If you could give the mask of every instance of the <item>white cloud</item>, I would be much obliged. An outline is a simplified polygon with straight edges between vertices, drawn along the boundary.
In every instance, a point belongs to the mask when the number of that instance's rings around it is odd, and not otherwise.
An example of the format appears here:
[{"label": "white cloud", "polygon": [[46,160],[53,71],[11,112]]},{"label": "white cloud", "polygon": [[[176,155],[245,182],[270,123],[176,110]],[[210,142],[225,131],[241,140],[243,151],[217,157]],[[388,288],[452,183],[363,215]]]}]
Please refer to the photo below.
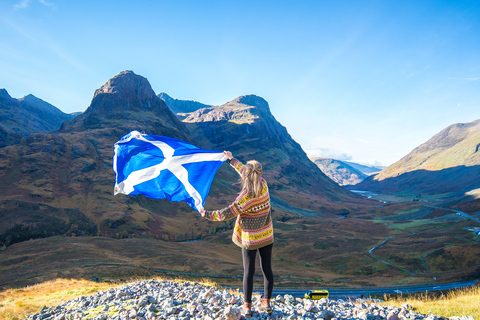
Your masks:
[{"label": "white cloud", "polygon": [[[16,4],[14,5],[13,9],[15,10],[19,10],[28,8],[30,6],[31,0],[21,0]],[[39,0],[39,3],[46,6],[53,6],[53,3],[49,2],[48,2],[45,0]]]},{"label": "white cloud", "polygon": [[14,10],[18,10],[27,8],[30,4],[30,0],[22,0],[18,3],[13,6]]},{"label": "white cloud", "polygon": [[46,6],[53,6],[53,3],[48,2],[45,0],[39,0],[40,3]]},{"label": "white cloud", "polygon": [[319,157],[330,158],[338,160],[352,160],[352,156],[348,154],[339,152],[339,151],[333,149],[325,148],[321,148],[317,149],[313,149],[305,150],[309,158]]}]

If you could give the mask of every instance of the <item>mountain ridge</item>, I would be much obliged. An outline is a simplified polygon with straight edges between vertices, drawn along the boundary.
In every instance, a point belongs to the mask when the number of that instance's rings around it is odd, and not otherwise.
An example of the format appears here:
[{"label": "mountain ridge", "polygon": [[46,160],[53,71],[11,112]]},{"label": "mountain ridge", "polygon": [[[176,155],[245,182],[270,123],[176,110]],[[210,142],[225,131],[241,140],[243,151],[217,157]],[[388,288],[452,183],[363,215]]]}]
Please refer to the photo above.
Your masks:
[{"label": "mountain ridge", "polygon": [[416,191],[442,193],[475,189],[480,187],[480,131],[480,119],[467,123],[459,123],[451,125],[442,130],[427,141],[414,149],[400,160],[383,170],[379,173],[364,180],[357,187],[372,191],[400,192],[409,190]]},{"label": "mountain ridge", "polygon": [[8,93],[6,89],[0,89],[0,147],[19,143],[21,139],[33,133],[44,132],[50,132],[56,130],[63,122],[74,118],[76,114],[66,114],[54,106],[30,94],[22,98],[18,99],[12,98]]},{"label": "mountain ridge", "polygon": [[207,105],[196,101],[190,100],[181,100],[173,98],[166,93],[162,92],[157,96],[166,102],[167,106],[172,110],[172,112],[176,114],[181,113],[187,113],[195,111],[202,108],[207,108],[214,107],[211,105]]}]

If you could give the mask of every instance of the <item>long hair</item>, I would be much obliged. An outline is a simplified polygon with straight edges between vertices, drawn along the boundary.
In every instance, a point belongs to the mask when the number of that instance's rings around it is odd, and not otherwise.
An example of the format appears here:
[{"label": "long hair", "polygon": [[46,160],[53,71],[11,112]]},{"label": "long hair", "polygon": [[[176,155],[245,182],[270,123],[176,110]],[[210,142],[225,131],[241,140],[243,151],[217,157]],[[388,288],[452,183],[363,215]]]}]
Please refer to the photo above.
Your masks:
[{"label": "long hair", "polygon": [[242,192],[246,189],[246,195],[252,198],[257,198],[261,196],[262,192],[262,183],[261,179],[262,169],[262,165],[258,161],[254,160],[250,160],[243,168],[241,178],[240,178],[242,186]]}]

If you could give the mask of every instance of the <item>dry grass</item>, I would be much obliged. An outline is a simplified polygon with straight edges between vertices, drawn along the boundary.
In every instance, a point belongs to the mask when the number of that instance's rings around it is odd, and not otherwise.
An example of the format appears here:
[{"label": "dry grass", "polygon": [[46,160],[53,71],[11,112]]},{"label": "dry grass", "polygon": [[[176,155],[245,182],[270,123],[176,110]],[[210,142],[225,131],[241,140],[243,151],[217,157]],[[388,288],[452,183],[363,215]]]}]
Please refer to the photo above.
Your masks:
[{"label": "dry grass", "polygon": [[32,286],[28,286],[24,288],[14,289],[8,289],[0,292],[0,319],[20,319],[37,312],[44,306],[53,306],[81,296],[90,295],[99,291],[105,290],[113,286],[112,284],[103,282],[98,283],[84,280],[66,279],[57,279]]},{"label": "dry grass", "polygon": [[437,293],[424,293],[415,295],[387,297],[385,299],[384,305],[394,305],[398,307],[407,304],[411,305],[414,309],[414,310],[423,314],[432,314],[445,317],[462,316],[472,316],[476,319],[480,319],[480,285],[476,285],[476,286],[452,290],[445,293],[435,294]]},{"label": "dry grass", "polygon": [[[97,292],[107,290],[110,288],[118,287],[128,283],[146,280],[143,278],[137,278],[124,282],[111,283],[103,282],[94,282],[85,280],[67,279],[58,279],[23,288],[15,289],[8,289],[0,292],[0,320],[15,320],[24,318],[29,315],[36,313],[44,306],[51,307],[79,297],[91,295]],[[205,278],[198,282],[206,286],[218,287],[218,284],[207,278]],[[167,280],[166,278],[158,278],[148,280]],[[177,279],[168,279],[175,281],[185,281]]]}]

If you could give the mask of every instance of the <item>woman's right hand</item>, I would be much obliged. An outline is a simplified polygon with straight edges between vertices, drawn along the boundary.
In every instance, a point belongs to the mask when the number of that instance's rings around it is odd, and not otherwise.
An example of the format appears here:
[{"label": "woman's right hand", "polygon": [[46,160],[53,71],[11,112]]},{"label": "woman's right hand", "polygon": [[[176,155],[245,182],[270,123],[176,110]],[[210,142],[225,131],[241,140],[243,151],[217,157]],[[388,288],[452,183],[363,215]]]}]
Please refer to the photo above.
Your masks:
[{"label": "woman's right hand", "polygon": [[233,156],[231,152],[229,151],[223,151],[223,153],[230,161],[233,157]]}]

